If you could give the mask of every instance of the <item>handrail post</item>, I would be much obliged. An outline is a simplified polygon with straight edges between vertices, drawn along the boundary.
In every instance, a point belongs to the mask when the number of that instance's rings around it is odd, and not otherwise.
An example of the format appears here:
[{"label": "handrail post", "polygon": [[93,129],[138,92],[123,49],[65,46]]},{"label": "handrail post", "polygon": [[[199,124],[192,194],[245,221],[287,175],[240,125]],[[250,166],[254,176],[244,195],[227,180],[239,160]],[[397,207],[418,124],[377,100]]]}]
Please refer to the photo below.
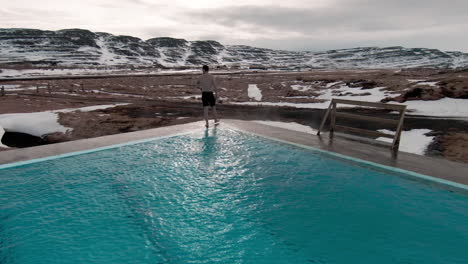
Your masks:
[{"label": "handrail post", "polygon": [[[321,131],[322,131],[327,120],[328,116],[330,116],[330,122],[329,135],[332,139],[335,130],[342,130],[378,137],[386,137],[393,138],[393,141],[390,147],[392,154],[395,159],[398,152],[405,113],[407,107],[406,105],[388,104],[381,103],[360,101],[341,99],[332,99],[323,119],[317,134],[319,137]],[[379,117],[363,116],[359,116],[355,114],[352,114],[337,112],[337,103],[343,104],[387,109],[388,110],[392,110],[399,111],[399,117],[398,121],[394,119],[388,119]],[[397,125],[395,134],[392,136],[380,132],[343,126],[336,125],[336,120],[337,116],[352,119],[371,121],[388,124]]]},{"label": "handrail post", "polygon": [[320,136],[320,133],[323,129],[326,122],[326,120],[327,120],[331,110],[333,100],[332,98],[332,103],[331,101],[328,107],[324,117],[318,130],[317,135]]},{"label": "handrail post", "polygon": [[392,153],[393,151],[395,158],[398,151],[400,142],[401,134],[403,126],[404,116],[405,116],[406,106],[404,106],[404,108],[399,111],[400,115],[399,122],[396,131],[395,136],[391,147]]},{"label": "handrail post", "polygon": [[332,108],[331,113],[330,130],[330,136],[333,136],[335,130],[336,122],[336,102],[332,100]]}]

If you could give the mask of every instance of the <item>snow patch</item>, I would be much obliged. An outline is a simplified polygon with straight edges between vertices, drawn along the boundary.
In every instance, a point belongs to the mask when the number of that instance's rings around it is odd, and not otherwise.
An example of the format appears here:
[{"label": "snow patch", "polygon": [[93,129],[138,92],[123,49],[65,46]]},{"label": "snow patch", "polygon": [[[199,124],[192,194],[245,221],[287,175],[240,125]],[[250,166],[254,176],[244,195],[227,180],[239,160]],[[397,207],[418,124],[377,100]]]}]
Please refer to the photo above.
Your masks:
[{"label": "snow patch", "polygon": [[326,89],[324,93],[317,97],[317,99],[321,99],[330,101],[333,98],[343,99],[356,100],[370,102],[379,102],[383,99],[390,95],[388,91],[384,91],[385,87],[376,87],[372,89],[361,90],[360,88],[356,88],[350,87],[345,84],[341,84],[341,85],[335,88],[330,88]]},{"label": "snow patch", "polygon": [[[420,155],[424,155],[427,148],[434,138],[434,136],[426,136],[426,134],[432,131],[428,129],[413,129],[408,131],[402,131],[401,136],[399,150],[402,151],[416,154]],[[390,138],[380,137],[375,140],[391,143],[394,141]],[[378,131],[386,134],[393,135],[395,134],[395,131],[384,129],[378,130]]]},{"label": "snow patch", "polygon": [[302,92],[307,91],[313,88],[309,85],[301,85],[295,84],[297,85],[291,85],[291,88],[294,90],[300,91]]},{"label": "snow patch", "polygon": [[106,109],[118,106],[127,105],[130,103],[117,103],[119,104],[103,105],[98,105],[85,107],[77,108],[72,108],[62,109],[53,111],[51,112],[60,113],[67,113],[77,111],[86,112],[90,112],[90,111]]},{"label": "snow patch", "polygon": [[182,99],[186,100],[191,99],[201,99],[202,96],[200,95],[189,95],[187,96],[177,96],[167,97],[165,98],[174,99]]},{"label": "snow patch", "polygon": [[6,90],[13,89],[15,89],[21,87],[21,85],[2,85],[0,86]]},{"label": "snow patch", "polygon": [[411,111],[406,113],[410,115],[412,114],[429,116],[446,117],[461,117],[465,118],[468,117],[468,100],[466,99],[443,98],[438,100],[428,101],[413,100],[404,102],[399,104],[407,105],[407,109]]},{"label": "snow patch", "polygon": [[15,91],[30,90],[34,90],[37,88],[35,87],[24,87],[21,85],[1,85],[0,88],[4,88],[6,92],[7,91]]},{"label": "snow patch", "polygon": [[132,94],[128,94],[116,93],[103,91],[97,90],[92,90],[93,93],[106,94],[120,96],[132,97],[139,98],[144,98],[147,96]]},{"label": "snow patch", "polygon": [[39,137],[41,137],[46,134],[57,132],[65,133],[72,128],[64,127],[58,123],[58,113],[50,111],[44,112],[27,113],[11,114],[6,114],[0,115],[0,124],[6,131],[23,133]]},{"label": "snow patch", "polygon": [[[325,89],[316,99],[324,100],[324,102],[316,103],[301,103],[279,102],[234,102],[231,104],[246,105],[282,106],[301,108],[306,108],[323,109],[328,108],[330,100],[333,98],[355,100],[371,102],[379,102],[383,99],[391,95],[391,91],[386,91],[384,87],[375,87],[377,88],[363,90],[359,88],[353,88],[343,84],[339,85],[335,82],[333,88]],[[468,118],[468,99],[443,98],[438,100],[425,101],[421,100],[413,100],[402,103],[394,102],[390,102],[393,104],[407,105],[407,115],[418,115],[453,118]],[[339,105],[339,108],[348,108],[354,106]]]},{"label": "snow patch", "polygon": [[43,136],[50,133],[60,132],[65,133],[72,130],[72,128],[65,127],[58,123],[58,113],[66,113],[76,111],[88,112],[100,109],[105,109],[126,104],[116,104],[112,105],[101,105],[78,108],[73,108],[50,111],[27,113],[4,114],[0,115],[0,127],[4,127],[5,131],[23,133],[39,137]]},{"label": "snow patch", "polygon": [[435,81],[431,82],[430,81],[427,81],[423,82],[419,82],[414,85],[425,85],[433,87],[440,87],[436,84],[439,82]]},{"label": "snow patch", "polygon": [[326,84],[326,88],[331,88],[331,87],[340,83],[341,83],[341,81],[337,81],[337,82],[328,83]]},{"label": "snow patch", "polygon": [[253,120],[253,122],[259,123],[271,126],[278,127],[291,130],[307,133],[316,134],[317,131],[309,126],[304,125],[294,122],[289,122],[271,121],[257,120]]},{"label": "snow patch", "polygon": [[262,99],[262,95],[261,91],[257,86],[256,84],[249,84],[248,87],[248,97],[253,99],[257,101],[261,101]]},{"label": "snow patch", "polygon": [[4,134],[5,134],[5,129],[4,131],[3,127],[0,126],[0,148],[9,148],[9,147],[3,144],[2,144],[1,140]]}]

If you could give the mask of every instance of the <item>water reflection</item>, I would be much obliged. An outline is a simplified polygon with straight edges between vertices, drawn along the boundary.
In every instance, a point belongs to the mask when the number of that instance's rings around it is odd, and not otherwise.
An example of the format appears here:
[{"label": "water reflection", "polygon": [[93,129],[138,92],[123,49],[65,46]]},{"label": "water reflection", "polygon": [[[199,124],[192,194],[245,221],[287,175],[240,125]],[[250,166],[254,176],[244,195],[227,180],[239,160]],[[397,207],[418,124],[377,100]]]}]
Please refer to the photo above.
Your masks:
[{"label": "water reflection", "polygon": [[[217,136],[216,138],[217,132],[217,128],[215,127],[211,129],[206,128],[204,134],[203,141],[202,154],[205,154],[202,156],[209,155],[213,155],[215,152],[217,141]],[[211,134],[210,132],[211,130]]]}]

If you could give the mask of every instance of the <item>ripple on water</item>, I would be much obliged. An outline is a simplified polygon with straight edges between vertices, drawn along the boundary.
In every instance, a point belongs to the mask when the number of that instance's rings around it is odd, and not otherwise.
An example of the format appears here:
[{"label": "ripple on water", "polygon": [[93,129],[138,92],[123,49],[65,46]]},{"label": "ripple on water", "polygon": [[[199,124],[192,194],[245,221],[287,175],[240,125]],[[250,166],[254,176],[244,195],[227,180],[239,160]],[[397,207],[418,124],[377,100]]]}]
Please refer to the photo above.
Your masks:
[{"label": "ripple on water", "polygon": [[0,263],[289,263],[393,263],[397,262],[420,263],[461,263],[468,258],[468,229],[466,222],[468,215],[468,197],[391,175],[316,155],[306,150],[233,131],[218,129],[139,144],[0,170]]}]

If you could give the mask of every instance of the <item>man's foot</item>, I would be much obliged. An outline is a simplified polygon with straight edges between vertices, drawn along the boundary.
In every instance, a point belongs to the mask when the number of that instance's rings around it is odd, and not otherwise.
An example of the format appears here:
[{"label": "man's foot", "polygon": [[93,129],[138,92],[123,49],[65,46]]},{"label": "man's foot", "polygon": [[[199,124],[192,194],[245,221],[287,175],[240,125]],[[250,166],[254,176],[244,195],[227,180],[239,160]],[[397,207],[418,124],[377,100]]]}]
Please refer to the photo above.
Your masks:
[{"label": "man's foot", "polygon": [[209,128],[209,124],[207,122],[205,125],[206,128]]},{"label": "man's foot", "polygon": [[215,120],[215,124],[219,124],[220,120]]}]

